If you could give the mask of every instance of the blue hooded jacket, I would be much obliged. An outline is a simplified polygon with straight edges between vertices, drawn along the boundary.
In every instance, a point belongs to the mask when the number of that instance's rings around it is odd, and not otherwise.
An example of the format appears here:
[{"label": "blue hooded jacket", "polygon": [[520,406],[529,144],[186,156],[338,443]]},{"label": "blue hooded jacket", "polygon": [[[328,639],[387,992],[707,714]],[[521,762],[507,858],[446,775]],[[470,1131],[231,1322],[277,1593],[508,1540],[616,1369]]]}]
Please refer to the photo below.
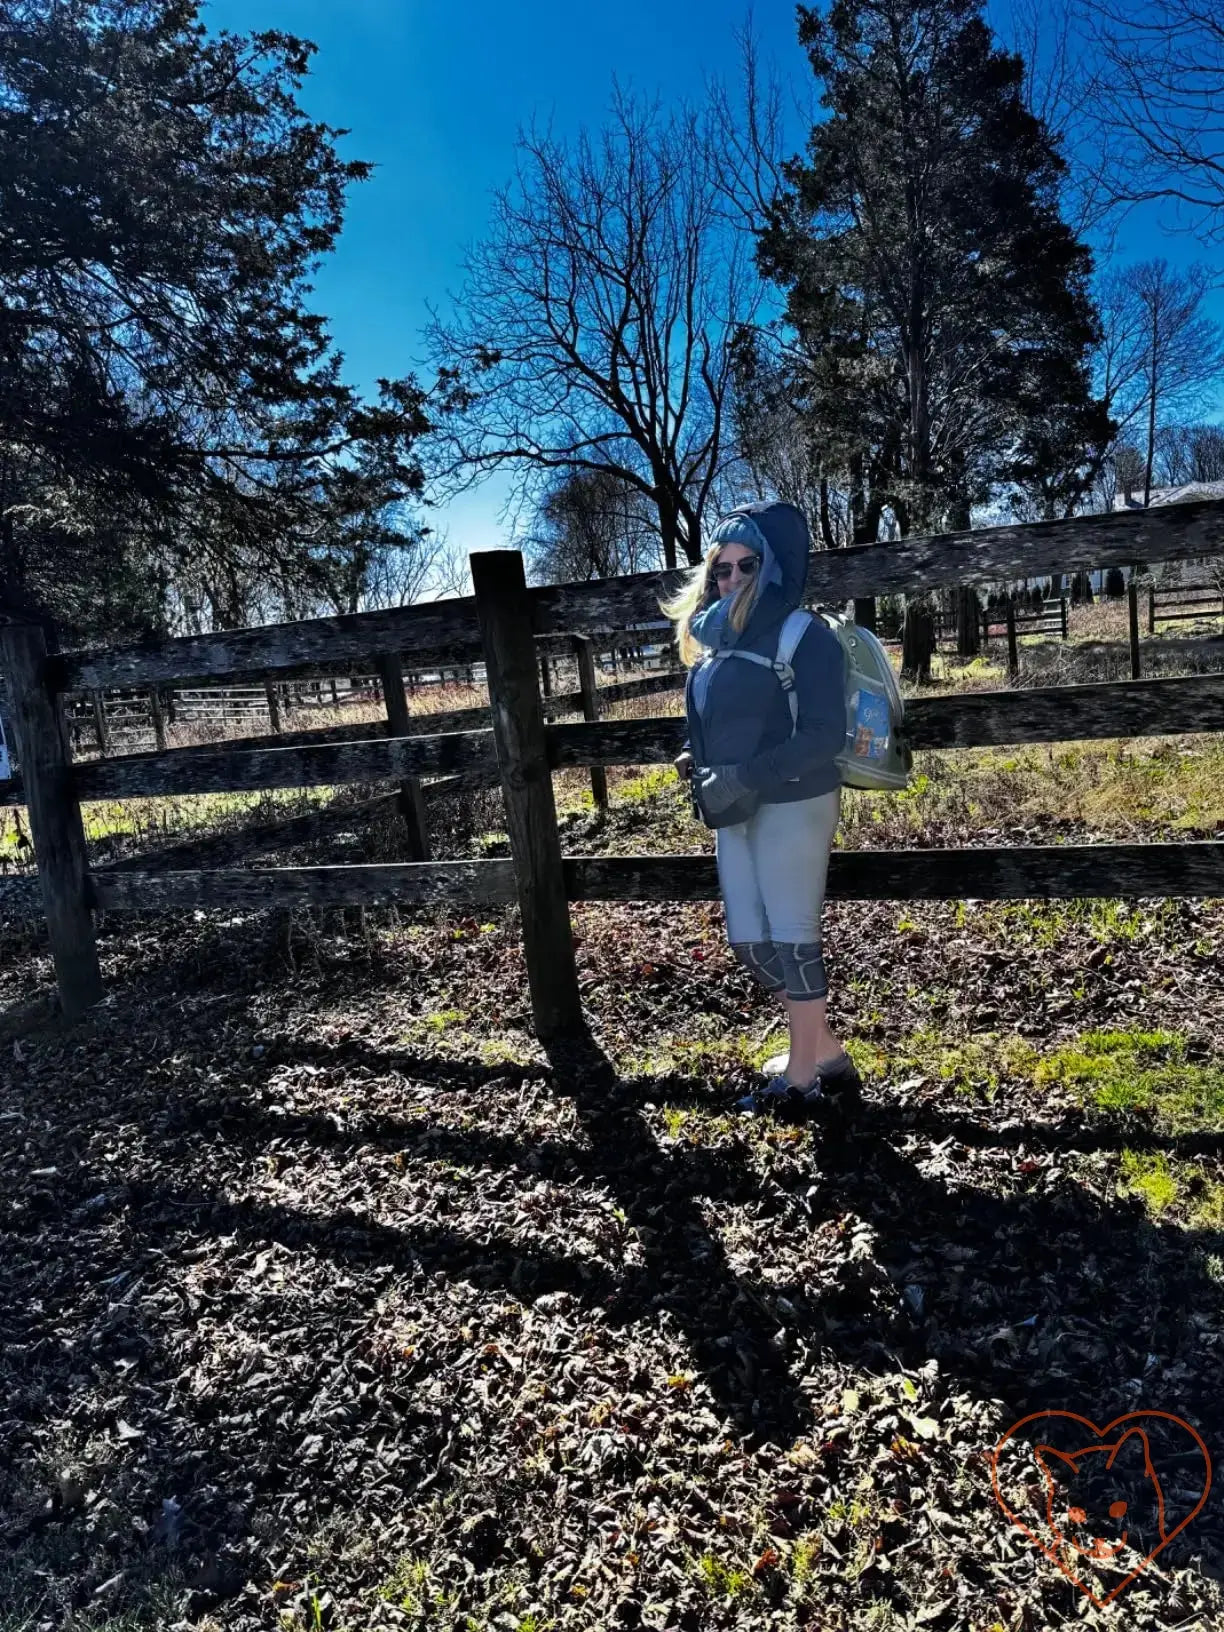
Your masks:
[{"label": "blue hooded jacket", "polygon": [[718,817],[718,827],[746,820],[757,803],[787,803],[815,797],[839,787],[842,778],[834,759],[846,744],[845,657],[836,635],[815,618],[798,645],[793,660],[799,720],[793,737],[790,705],[776,675],[759,664],[727,659],[722,655],[736,646],[774,659],[785,616],[802,604],[811,538],[802,512],[785,502],[759,502],[739,507],[720,522],[711,542],[751,543],[762,555],[753,604],[743,631],[737,635],[727,619],[731,598],[719,599],[716,586],[693,618],[692,633],[707,649],[707,656],[689,672],[685,698],[690,750],[698,767],[730,765],[756,797],[750,808],[734,806]]}]

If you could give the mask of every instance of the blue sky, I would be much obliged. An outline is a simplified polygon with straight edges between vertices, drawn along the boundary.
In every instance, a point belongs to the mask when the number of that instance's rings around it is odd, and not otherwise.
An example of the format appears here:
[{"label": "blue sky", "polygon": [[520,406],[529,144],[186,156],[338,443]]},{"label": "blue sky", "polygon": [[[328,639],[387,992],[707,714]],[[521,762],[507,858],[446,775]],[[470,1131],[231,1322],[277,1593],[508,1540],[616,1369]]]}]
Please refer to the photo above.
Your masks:
[{"label": "blue sky", "polygon": [[[733,35],[746,16],[747,0],[620,0],[615,6],[569,0],[309,0],[212,0],[203,15],[211,28],[277,28],[311,39],[320,47],[302,99],[310,115],[351,131],[343,151],[378,166],[371,180],[351,191],[343,237],[318,278],[317,299],[346,358],[346,376],[367,391],[378,376],[406,373],[423,362],[422,330],[431,306],[444,309],[460,285],[462,253],[486,225],[490,192],[511,173],[517,130],[535,116],[549,117],[560,136],[601,121],[613,80],[667,98],[697,97],[710,74],[734,79],[739,58]],[[813,81],[795,38],[794,7],[782,0],[757,0],[754,27],[764,49],[805,97]],[[504,540],[499,490],[490,483],[437,517],[466,550],[493,547]],[[1135,258],[1161,252],[1178,261],[1202,253],[1187,239],[1161,240],[1150,220],[1130,223],[1119,247]]]}]

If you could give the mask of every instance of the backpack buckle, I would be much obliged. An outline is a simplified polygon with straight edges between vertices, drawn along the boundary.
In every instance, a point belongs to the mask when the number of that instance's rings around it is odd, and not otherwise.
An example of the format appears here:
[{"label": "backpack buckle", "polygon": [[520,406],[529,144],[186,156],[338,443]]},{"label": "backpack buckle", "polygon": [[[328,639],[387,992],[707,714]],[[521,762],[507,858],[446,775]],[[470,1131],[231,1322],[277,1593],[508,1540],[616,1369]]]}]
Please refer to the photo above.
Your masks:
[{"label": "backpack buckle", "polygon": [[779,660],[774,660],[772,667],[784,691],[789,692],[794,689],[795,673],[792,664]]}]

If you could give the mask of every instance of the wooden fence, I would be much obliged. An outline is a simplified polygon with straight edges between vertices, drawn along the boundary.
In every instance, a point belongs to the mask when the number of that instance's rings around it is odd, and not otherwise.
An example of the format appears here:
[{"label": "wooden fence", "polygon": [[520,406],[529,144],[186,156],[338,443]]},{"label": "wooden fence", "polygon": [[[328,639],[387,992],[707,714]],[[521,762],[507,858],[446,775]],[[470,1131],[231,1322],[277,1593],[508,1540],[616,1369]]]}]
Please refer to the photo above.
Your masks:
[{"label": "wooden fence", "polygon": [[1209,586],[1162,589],[1150,585],[1148,593],[1148,633],[1154,635],[1157,622],[1183,622],[1216,617],[1224,619],[1224,591]]},{"label": "wooden fence", "polygon": [[[235,726],[251,731],[266,722],[266,735],[283,736],[288,712],[341,711],[354,707],[383,706],[382,680],[376,660],[369,672],[281,682],[269,677],[261,684],[182,687],[162,685],[141,690],[66,692],[61,699],[73,753],[128,753],[151,738],[159,751],[168,746],[167,727],[200,724],[230,737]],[[608,632],[592,643],[597,671],[617,675],[620,668],[662,669],[675,664],[670,625],[656,625]],[[429,665],[428,654],[402,666],[402,680],[409,697],[449,683],[481,688],[487,684],[483,663]],[[552,635],[536,643],[543,695],[550,700],[557,685],[572,677],[580,684],[570,640]],[[6,688],[0,673],[0,710],[5,706]]]},{"label": "wooden fence", "polygon": [[[473,555],[474,598],[175,640],[158,645],[49,655],[41,630],[16,624],[0,629],[0,665],[10,678],[10,712],[21,777],[0,799],[23,797],[29,809],[41,895],[64,1011],[76,1015],[102,995],[93,912],[309,902],[519,904],[536,1029],[547,1038],[582,1022],[568,911],[572,900],[715,898],[718,889],[712,856],[564,857],[550,779],[557,768],[665,763],[678,751],[684,730],[680,718],[600,721],[596,694],[592,641],[626,624],[657,620],[657,575],[529,589],[516,551]],[[285,868],[122,866],[89,869],[79,805],[88,799],[386,782],[419,828],[422,779],[473,777],[501,785],[512,859]],[[806,598],[821,604],[1041,573],[1224,554],[1224,501],[908,540],[811,557]],[[374,654],[382,676],[389,720],[381,735],[366,725],[73,764],[64,726],[63,695],[74,690],[247,682],[334,673],[368,662]],[[1203,843],[835,853],[830,892],[863,899],[1224,895],[1224,843]],[[1224,730],[1224,675],[920,698],[909,710],[914,746],[933,749]],[[492,707],[450,716],[410,716],[403,690],[403,664],[423,651],[485,664]],[[547,724],[537,643],[560,635],[576,654],[582,724]],[[0,880],[0,902],[30,910],[35,880]],[[671,688],[676,678],[663,675],[632,684]]]}]

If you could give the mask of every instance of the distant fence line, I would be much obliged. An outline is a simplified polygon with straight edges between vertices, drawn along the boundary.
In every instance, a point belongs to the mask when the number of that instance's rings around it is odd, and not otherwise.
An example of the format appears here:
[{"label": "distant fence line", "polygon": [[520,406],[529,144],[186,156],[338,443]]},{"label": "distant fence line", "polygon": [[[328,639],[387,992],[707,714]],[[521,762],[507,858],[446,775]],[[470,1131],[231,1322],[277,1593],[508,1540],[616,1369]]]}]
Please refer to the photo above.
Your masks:
[{"label": "distant fence line", "polygon": [[[594,641],[631,623],[657,620],[658,576],[530,589],[517,551],[473,555],[474,597],[459,601],[167,641],[151,646],[50,655],[41,629],[14,625],[0,630],[0,666],[10,679],[10,710],[38,864],[38,880],[64,1011],[77,1014],[102,995],[92,913],[228,904],[269,905],[296,902],[518,902],[537,1032],[544,1037],[577,1027],[582,1019],[568,913],[571,900],[695,898],[717,894],[712,861],[706,857],[564,857],[550,779],[561,766],[589,768],[597,803],[606,802],[606,766],[667,762],[684,732],[680,718],[601,721],[600,705],[617,688],[596,686]],[[239,834],[214,843],[208,865],[88,868],[80,806],[86,799],[381,782],[398,783],[398,791],[349,809],[307,814],[299,832],[357,820],[392,800],[406,821],[410,862],[386,865],[233,870]],[[1224,501],[920,539],[812,556],[807,597],[825,603],[1038,573],[1224,554]],[[323,731],[72,763],[62,701],[69,690],[275,681],[363,665],[374,659],[387,715],[381,734],[353,738]],[[830,877],[833,892],[865,898],[1224,894],[1224,843],[837,853]],[[910,709],[914,745],[943,748],[1224,729],[1224,675],[921,698]],[[501,785],[512,859],[437,862],[428,858],[424,779],[455,777]],[[445,649],[484,662],[491,706],[442,716],[410,716],[403,674],[414,653]],[[542,636],[563,636],[581,680],[578,692],[546,699],[536,644]],[[34,880],[0,880],[0,904],[29,910]],[[566,713],[576,701],[583,723],[547,724],[546,709]],[[673,688],[681,677],[671,673],[632,684]],[[250,836],[258,849],[276,823]]]},{"label": "distant fence line", "polygon": [[[62,695],[74,752],[89,748],[105,757],[114,751],[131,752],[132,740],[152,738],[159,751],[168,747],[168,727],[193,724],[220,729],[264,719],[272,736],[285,736],[284,719],[289,711],[340,710],[384,702],[379,672],[347,672],[285,680],[266,678],[261,685],[176,687],[170,684],[118,690],[65,691]],[[594,643],[597,667],[616,676],[619,667],[661,667],[667,664],[672,631],[665,622],[648,627],[609,632]],[[447,684],[485,685],[483,663],[451,664],[422,653],[402,670],[408,696]],[[544,636],[537,643],[543,693],[549,699],[571,655],[566,637]],[[0,673],[0,709],[5,703],[5,684]]]}]

